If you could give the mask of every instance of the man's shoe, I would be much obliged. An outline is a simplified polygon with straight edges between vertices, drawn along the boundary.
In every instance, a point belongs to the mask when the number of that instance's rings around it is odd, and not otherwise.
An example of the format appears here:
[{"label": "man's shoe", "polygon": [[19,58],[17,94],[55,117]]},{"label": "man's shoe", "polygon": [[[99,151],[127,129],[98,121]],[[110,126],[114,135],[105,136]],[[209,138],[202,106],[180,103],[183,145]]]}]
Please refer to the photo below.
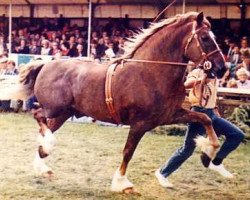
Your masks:
[{"label": "man's shoe", "polygon": [[223,177],[228,178],[233,178],[233,174],[231,173],[227,170],[225,168],[223,164],[218,165],[214,165],[211,161],[208,167],[210,169],[217,172],[223,176]]},{"label": "man's shoe", "polygon": [[171,188],[173,188],[173,184],[169,182],[167,178],[163,176],[160,172],[160,169],[159,169],[155,171],[155,175],[158,180],[158,181],[162,187]]}]

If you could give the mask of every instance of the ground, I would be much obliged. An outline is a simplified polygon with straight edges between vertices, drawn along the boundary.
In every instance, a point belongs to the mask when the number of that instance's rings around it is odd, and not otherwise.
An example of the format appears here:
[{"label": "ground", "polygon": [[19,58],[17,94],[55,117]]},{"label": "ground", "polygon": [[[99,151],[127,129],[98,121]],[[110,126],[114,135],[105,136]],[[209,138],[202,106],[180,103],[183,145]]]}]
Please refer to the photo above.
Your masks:
[{"label": "ground", "polygon": [[181,145],[183,137],[160,135],[156,135],[147,133],[139,145],[135,154],[128,168],[128,177],[135,185],[135,189],[142,195],[129,195],[111,192],[110,187],[113,173],[119,165],[122,158],[122,150],[127,137],[128,129],[113,127],[108,127],[92,124],[83,124],[68,122],[56,133],[57,142],[56,147],[53,153],[47,160],[48,165],[52,167],[56,176],[53,180],[48,180],[34,175],[32,164],[35,152],[37,148],[36,137],[38,130],[38,126],[29,114],[9,114],[0,114],[0,200],[7,200],[11,199],[22,200],[60,200],[64,199],[77,200],[83,199],[98,200],[110,199],[119,200],[123,199],[136,200],[152,200],[156,199],[165,200],[207,200],[245,200],[250,199],[250,144],[242,145],[234,152],[229,157],[225,162],[226,167],[230,169],[235,175],[235,179],[227,180],[216,174],[204,168],[201,164],[198,151],[175,173],[170,177],[170,181],[175,185],[175,189],[164,189],[158,184],[154,175],[154,171],[173,153],[175,149]]}]

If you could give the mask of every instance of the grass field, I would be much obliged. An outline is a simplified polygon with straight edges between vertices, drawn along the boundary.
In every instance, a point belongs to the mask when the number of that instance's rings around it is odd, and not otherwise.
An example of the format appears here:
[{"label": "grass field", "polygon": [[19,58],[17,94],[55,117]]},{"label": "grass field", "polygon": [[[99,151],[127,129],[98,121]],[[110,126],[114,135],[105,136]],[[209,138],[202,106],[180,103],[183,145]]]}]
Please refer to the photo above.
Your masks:
[{"label": "grass field", "polygon": [[250,199],[250,144],[242,145],[225,161],[225,165],[235,174],[235,178],[231,180],[227,180],[216,174],[202,167],[199,158],[199,153],[197,152],[175,173],[170,178],[171,182],[175,185],[175,189],[164,189],[157,182],[154,176],[154,171],[172,154],[175,149],[181,145],[183,138],[179,137],[160,135],[146,134],[139,145],[135,154],[128,168],[128,177],[135,185],[135,189],[142,195],[129,195],[111,192],[110,189],[112,175],[119,165],[122,158],[122,150],[127,137],[128,129],[113,127],[106,127],[93,124],[85,124],[67,123],[56,133],[57,143],[54,151],[47,160],[47,164],[55,171],[56,178],[51,181],[34,175],[33,170],[32,163],[37,146],[36,139],[36,135],[38,131],[38,126],[29,114],[0,114],[0,200],[7,200],[11,199],[22,200],[49,200],[53,199],[60,200],[90,199],[97,200],[109,199],[150,200],[158,199],[167,200],[201,200],[205,199],[214,200],[245,200]]}]

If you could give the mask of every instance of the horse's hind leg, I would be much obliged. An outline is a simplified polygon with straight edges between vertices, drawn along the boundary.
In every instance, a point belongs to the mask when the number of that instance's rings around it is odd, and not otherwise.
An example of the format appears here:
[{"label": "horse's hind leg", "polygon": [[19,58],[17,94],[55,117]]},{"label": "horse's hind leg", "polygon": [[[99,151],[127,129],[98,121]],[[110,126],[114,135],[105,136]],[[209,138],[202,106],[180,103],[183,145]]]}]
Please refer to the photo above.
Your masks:
[{"label": "horse's hind leg", "polygon": [[149,124],[143,123],[138,123],[134,126],[132,125],[130,129],[126,144],[123,151],[123,159],[120,168],[118,168],[113,177],[112,183],[111,190],[117,192],[121,192],[130,193],[134,192],[133,189],[133,184],[128,180],[126,176],[126,172],[128,164],[131,159],[136,148],[139,142],[145,133],[147,131],[151,129],[150,127],[149,129]]},{"label": "horse's hind leg", "polygon": [[52,132],[56,131],[57,129],[61,127],[61,125],[73,114],[70,112],[64,113],[58,117],[57,118],[47,119],[43,114],[41,107],[33,112],[34,117],[37,121],[40,127],[38,138],[39,145],[38,150],[35,157],[34,164],[34,168],[37,174],[42,175],[47,175],[51,176],[52,172],[50,168],[45,164],[44,160],[51,152],[54,146],[55,142],[55,138]]},{"label": "horse's hind leg", "polygon": [[218,138],[212,126],[212,122],[210,118],[205,114],[198,112],[196,112],[182,108],[179,109],[175,111],[177,112],[174,114],[172,123],[180,123],[197,122],[201,123],[204,127],[208,136],[210,145],[205,147],[206,149],[208,146],[209,150],[209,155],[208,155],[210,158],[214,156],[216,152],[218,147],[219,147],[219,143]]}]

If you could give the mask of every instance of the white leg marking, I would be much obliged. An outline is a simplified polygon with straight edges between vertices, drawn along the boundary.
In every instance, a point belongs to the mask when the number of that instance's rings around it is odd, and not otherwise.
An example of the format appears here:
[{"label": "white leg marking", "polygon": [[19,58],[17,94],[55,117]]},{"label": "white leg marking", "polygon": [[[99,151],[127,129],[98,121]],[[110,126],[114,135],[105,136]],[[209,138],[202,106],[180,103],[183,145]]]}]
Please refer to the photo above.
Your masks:
[{"label": "white leg marking", "polygon": [[49,130],[51,129],[46,129],[45,133],[44,131],[44,135],[43,137],[40,133],[38,136],[38,140],[39,146],[40,144],[43,148],[43,151],[48,154],[51,153],[56,142],[56,140],[54,134]]},{"label": "white leg marking", "polygon": [[51,169],[45,164],[44,159],[40,158],[38,151],[35,156],[35,158],[33,164],[34,169],[36,174],[38,175],[42,175],[48,172],[49,171],[51,171]]},{"label": "white leg marking", "polygon": [[204,152],[212,159],[214,158],[217,151],[218,150],[214,148],[211,144],[209,140],[209,138],[206,138],[202,136],[198,136],[195,140],[196,144],[196,146],[200,148],[202,152]]},{"label": "white leg marking", "polygon": [[122,176],[121,175],[119,169],[117,169],[113,177],[111,188],[112,191],[117,192],[121,192],[125,189],[129,188],[133,188],[135,186],[127,179],[126,175]]}]

